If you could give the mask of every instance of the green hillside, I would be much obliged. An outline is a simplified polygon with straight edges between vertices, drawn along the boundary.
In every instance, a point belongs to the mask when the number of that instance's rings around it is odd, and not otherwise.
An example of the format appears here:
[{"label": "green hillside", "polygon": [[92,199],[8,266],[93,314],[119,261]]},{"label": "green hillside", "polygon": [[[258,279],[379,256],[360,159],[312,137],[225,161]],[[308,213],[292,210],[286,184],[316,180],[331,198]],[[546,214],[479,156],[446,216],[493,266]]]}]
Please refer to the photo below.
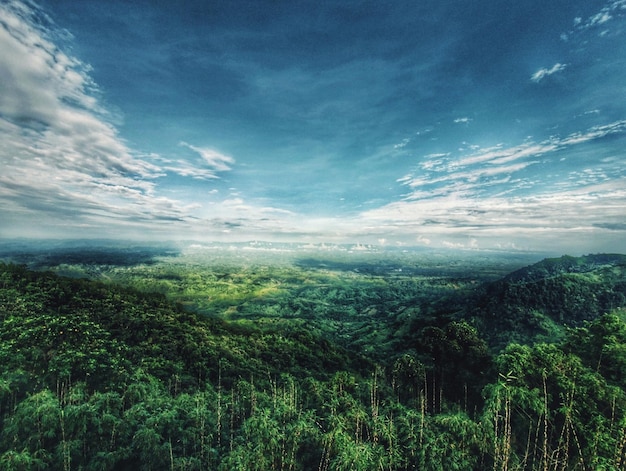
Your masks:
[{"label": "green hillside", "polygon": [[593,320],[604,314],[626,305],[626,255],[600,254],[581,257],[564,256],[560,258],[546,259],[536,264],[516,271],[497,281],[485,285],[479,296],[469,302],[464,316],[469,317],[489,339],[490,343],[500,348],[512,341],[523,342],[538,340],[552,340],[561,338],[567,327],[581,326],[584,321]]},{"label": "green hillside", "polygon": [[[514,276],[476,288],[470,280],[447,281],[443,290],[429,290],[431,298],[406,295],[401,305],[390,303],[391,319],[372,316],[387,332],[379,338],[398,336],[386,356],[367,354],[378,347],[330,336],[304,322],[253,322],[245,316],[231,320],[193,313],[162,295],[105,283],[28,270],[25,266],[0,263],[0,469],[85,469],[351,470],[592,469],[625,469],[626,450],[626,332],[623,265],[605,263],[586,271],[557,271],[528,281]],[[338,310],[351,307],[346,292],[365,304],[340,322],[352,323],[377,299],[377,310],[382,313],[388,300],[376,296],[378,286],[389,292],[375,277],[359,289],[370,289],[367,296],[341,279],[336,287],[315,285],[314,296],[328,294]],[[554,325],[513,332],[524,312],[539,311]],[[277,294],[285,311],[300,297],[311,299],[313,292],[287,290]],[[246,305],[267,291],[236,298]],[[555,327],[560,315],[572,328]],[[572,301],[581,296],[585,314]],[[263,283],[275,285],[285,280],[270,278]],[[494,344],[509,339],[498,352]],[[311,316],[329,312],[310,310]],[[486,317],[496,312],[498,322]]]}]

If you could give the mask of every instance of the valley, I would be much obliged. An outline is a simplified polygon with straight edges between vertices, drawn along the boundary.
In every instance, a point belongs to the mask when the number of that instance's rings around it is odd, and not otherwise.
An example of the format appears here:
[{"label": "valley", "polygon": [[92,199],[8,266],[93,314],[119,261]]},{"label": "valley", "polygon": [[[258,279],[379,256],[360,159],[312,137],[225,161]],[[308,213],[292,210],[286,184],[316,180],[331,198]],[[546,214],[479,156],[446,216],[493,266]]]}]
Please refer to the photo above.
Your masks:
[{"label": "valley", "polygon": [[0,469],[318,469],[322,470],[377,469],[623,469],[626,452],[626,256],[615,254],[545,257],[541,254],[427,251],[369,246],[303,246],[261,243],[207,245],[192,243],[149,245],[82,241],[33,244],[13,240],[0,246],[0,420]]}]

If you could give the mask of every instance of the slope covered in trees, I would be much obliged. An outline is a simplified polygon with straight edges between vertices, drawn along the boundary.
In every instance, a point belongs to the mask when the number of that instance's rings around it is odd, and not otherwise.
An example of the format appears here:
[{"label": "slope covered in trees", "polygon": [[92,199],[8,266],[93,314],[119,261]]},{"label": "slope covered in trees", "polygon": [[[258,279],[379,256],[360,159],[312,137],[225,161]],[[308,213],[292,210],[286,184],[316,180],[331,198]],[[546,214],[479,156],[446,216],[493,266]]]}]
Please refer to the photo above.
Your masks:
[{"label": "slope covered in trees", "polygon": [[[332,273],[303,271],[270,272],[243,266],[241,274],[258,282],[241,284],[232,270],[215,277],[206,275],[202,283],[215,294],[227,289],[232,296],[204,305],[203,314],[195,314],[174,301],[194,307],[196,298],[182,298],[177,284],[190,279],[180,270],[165,272],[149,264],[148,268],[172,285],[160,294],[108,283],[61,277],[49,272],[32,272],[23,266],[0,263],[0,469],[130,469],[317,470],[580,469],[626,469],[626,314],[622,309],[623,265],[606,263],[583,272],[559,271],[530,279],[514,276],[479,287],[473,278],[455,277],[411,284],[404,278],[384,283],[377,273],[364,278],[351,272],[338,278]],[[596,295],[592,315],[574,317],[570,328],[556,323],[560,312],[547,310],[548,301],[540,296],[512,296],[515,286],[531,283],[537,294],[552,286],[557,297]],[[515,323],[490,321],[486,313],[495,313],[505,319],[518,309],[546,309],[544,316],[553,320],[556,336],[539,336],[531,329],[514,334]],[[368,332],[367,341],[386,340],[385,355],[375,354],[376,347],[345,336],[360,332]],[[332,326],[344,328],[343,335],[329,336],[320,317],[331,313],[337,316]],[[570,276],[585,276],[580,289],[558,294],[572,283]],[[281,309],[270,321],[261,316],[275,301]],[[368,322],[387,331],[376,337]]]},{"label": "slope covered in trees", "polygon": [[469,310],[464,315],[472,318],[482,331],[489,336],[489,342],[501,348],[511,341],[525,342],[531,339],[551,340],[562,336],[567,326],[579,326],[585,321],[595,319],[604,313],[626,305],[626,256],[614,254],[599,254],[580,257],[565,256],[560,258],[546,259],[540,262],[513,272],[500,280],[485,285],[480,295],[469,303]]}]

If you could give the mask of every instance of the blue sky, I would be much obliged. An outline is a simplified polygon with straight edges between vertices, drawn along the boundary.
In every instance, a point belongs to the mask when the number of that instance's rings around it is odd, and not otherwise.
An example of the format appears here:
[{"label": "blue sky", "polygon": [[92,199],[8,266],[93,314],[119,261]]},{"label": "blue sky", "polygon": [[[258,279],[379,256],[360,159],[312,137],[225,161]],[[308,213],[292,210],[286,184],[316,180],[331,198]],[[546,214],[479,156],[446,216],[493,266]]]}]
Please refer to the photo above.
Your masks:
[{"label": "blue sky", "polygon": [[465,2],[436,0],[351,2],[291,1],[137,1],[45,0],[38,3],[0,0],[0,237],[89,237],[108,238],[344,242],[508,250],[540,250],[575,253],[626,250],[626,0],[584,1]]}]

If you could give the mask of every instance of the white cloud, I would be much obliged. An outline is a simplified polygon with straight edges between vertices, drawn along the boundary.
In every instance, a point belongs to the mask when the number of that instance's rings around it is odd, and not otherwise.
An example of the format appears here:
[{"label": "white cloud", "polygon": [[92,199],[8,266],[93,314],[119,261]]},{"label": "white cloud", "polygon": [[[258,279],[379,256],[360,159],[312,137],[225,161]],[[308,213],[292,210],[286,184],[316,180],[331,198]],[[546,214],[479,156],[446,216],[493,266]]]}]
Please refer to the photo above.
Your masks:
[{"label": "white cloud", "polygon": [[400,149],[405,147],[410,143],[410,139],[408,138],[404,138],[400,143],[394,144],[393,148],[396,149]]},{"label": "white cloud", "polygon": [[[526,242],[520,246],[534,245],[547,249],[546,241],[560,242],[562,251],[573,233],[581,237],[599,235],[607,231],[600,228],[616,224],[622,221],[624,208],[626,204],[626,191],[618,188],[615,181],[562,192],[547,193],[526,197],[506,198],[494,197],[479,199],[467,198],[461,195],[445,195],[431,200],[399,201],[362,214],[362,221],[372,228],[383,227],[389,239],[404,237],[419,241],[430,240],[433,246],[455,246],[467,248],[489,245],[510,246],[513,240]],[[589,247],[595,241],[589,240]]]},{"label": "white cloud", "polygon": [[[534,159],[568,147],[598,139],[614,134],[626,132],[626,120],[620,120],[604,125],[594,126],[584,131],[572,133],[564,137],[554,136],[538,143],[530,141],[516,146],[506,147],[501,144],[492,147],[481,149],[469,155],[456,160],[450,159],[446,161],[442,159],[432,160],[427,160],[420,165],[424,169],[449,173],[458,169],[480,164],[499,165],[530,158]],[[410,175],[403,177],[403,181],[411,181]],[[438,157],[446,157],[451,154],[437,154]],[[428,155],[424,158],[431,159],[434,155]]]},{"label": "white cloud", "polygon": [[626,0],[611,0],[597,13],[590,16],[587,20],[583,22],[583,19],[579,17],[575,18],[574,25],[582,29],[591,28],[600,25],[604,25],[614,18],[614,16],[620,14],[619,10],[626,10]]},{"label": "white cloud", "polygon": [[593,16],[589,19],[589,26],[593,26],[603,24],[609,21],[612,17],[608,11],[602,11],[597,14]]},{"label": "white cloud", "polygon": [[186,147],[200,155],[200,156],[210,168],[217,172],[229,171],[231,169],[230,165],[234,164],[235,160],[231,157],[220,153],[214,149],[198,147],[181,141],[180,145]]},{"label": "white cloud", "polygon": [[[593,214],[594,205],[599,201],[613,212],[624,208],[624,198],[605,190],[599,200],[595,200],[585,193],[569,193],[545,190],[539,197],[528,197],[519,192],[506,193],[515,185],[533,185],[536,180],[527,177],[526,169],[570,146],[578,145],[617,131],[609,125],[538,142],[528,141],[518,145],[500,146],[488,149],[467,150],[467,154],[454,153],[457,157],[444,153],[430,156],[427,162],[416,163],[417,171],[397,179],[412,193],[404,200],[371,211],[363,212],[360,218],[340,220],[322,220],[313,218],[303,223],[298,216],[262,213],[259,207],[239,197],[217,203],[205,215],[207,225],[222,225],[232,235],[242,228],[256,228],[259,232],[268,233],[275,231],[312,234],[324,232],[346,234],[371,233],[373,240],[384,239],[391,241],[398,236],[434,246],[442,245],[442,241],[467,247],[483,245],[484,237],[496,238],[500,247],[524,246],[511,240],[526,234],[530,239],[537,234],[555,238],[574,231],[592,234],[594,225],[602,222],[603,210]],[[547,63],[549,66],[534,73],[531,80],[538,83],[565,70],[567,66],[561,63]],[[210,170],[218,171],[220,161],[226,171],[234,165],[232,161],[216,159],[213,154],[203,158]],[[499,196],[478,197],[478,193],[490,185],[503,186],[492,192]],[[402,149],[408,145],[408,140],[397,139],[395,149]],[[201,156],[204,148],[187,145]],[[458,124],[469,122],[461,117],[455,120]],[[574,151],[569,158],[570,162],[576,158]],[[476,233],[477,237],[468,237],[467,233]],[[568,172],[563,164],[563,174]],[[510,180],[511,185],[502,185]]]},{"label": "white cloud", "polygon": [[93,86],[86,73],[88,67],[62,53],[34,25],[30,23],[32,12],[26,7],[17,3],[11,3],[0,7],[0,15],[3,20],[3,26],[0,30],[0,68],[2,92],[0,96],[0,108],[5,118],[33,124],[47,124],[56,118],[60,102],[72,102],[83,108],[94,108],[97,102],[86,92]]},{"label": "white cloud", "polygon": [[571,134],[562,140],[558,145],[565,146],[569,146],[586,142],[596,139],[605,137],[609,135],[624,132],[626,131],[626,119],[603,125],[595,126],[583,133],[575,133]]},{"label": "white cloud", "polygon": [[[551,167],[553,175],[544,175],[540,172],[520,173],[531,166],[539,165],[554,153],[563,153],[574,147],[610,136],[626,133],[626,120],[621,120],[562,136],[554,136],[539,143],[529,140],[520,145],[507,147],[501,144],[455,159],[449,154],[439,155],[435,164],[431,155],[415,174],[406,175],[397,181],[411,190],[403,199],[362,213],[363,224],[373,232],[380,230],[390,240],[402,238],[423,244],[425,239],[431,241],[433,246],[465,247],[538,247],[553,244],[559,250],[566,250],[563,240],[574,240],[582,244],[581,238],[590,237],[586,246],[601,250],[603,242],[613,240],[613,250],[625,250],[626,246],[615,247],[615,236],[608,234],[621,226],[626,206],[626,184],[619,158],[608,158],[598,162],[601,166],[591,166],[574,151],[567,154],[572,156],[561,168]],[[529,195],[526,190],[532,186],[534,195]]]},{"label": "white cloud", "polygon": [[92,230],[99,235],[104,227],[141,225],[149,220],[156,226],[188,218],[189,206],[156,195],[156,179],[163,174],[162,169],[135,154],[120,137],[96,97],[97,92],[89,74],[89,66],[63,52],[56,44],[66,33],[59,31],[37,7],[14,1],[0,4],[0,163],[2,167],[0,182],[0,204],[3,208],[2,218],[13,223],[11,228],[3,227],[3,231],[15,230],[19,226],[28,229],[37,226],[51,237],[63,232]]},{"label": "white cloud", "polygon": [[548,141],[539,144],[527,143],[507,148],[501,147],[494,147],[483,149],[476,153],[461,159],[453,164],[454,166],[463,167],[476,164],[487,163],[493,165],[502,164],[532,156],[535,157],[554,150],[558,147],[553,142]]},{"label": "white cloud", "polygon": [[[167,173],[175,173],[183,177],[206,180],[216,179],[218,173],[230,170],[235,159],[211,149],[181,143],[199,155],[198,163],[136,152],[121,138],[109,115],[98,99],[99,91],[91,79],[89,65],[65,53],[58,45],[69,38],[67,33],[58,29],[46,15],[33,4],[12,1],[0,4],[0,143],[0,201],[2,224],[0,236],[31,234],[50,237],[74,235],[99,236],[106,232],[120,236],[136,235],[143,238],[156,234],[171,234],[188,231],[206,211],[199,203],[188,203],[166,197],[159,179]],[[271,210],[239,207],[236,211],[243,212],[252,219],[255,212],[265,218]]]},{"label": "white cloud", "polygon": [[536,71],[531,77],[531,81],[537,83],[544,79],[544,78],[564,70],[568,66],[565,64],[557,63],[550,68],[542,68]]},{"label": "white cloud", "polygon": [[431,245],[432,241],[428,238],[423,235],[420,235],[415,238],[416,242],[420,245]]},{"label": "white cloud", "polygon": [[[106,228],[114,235],[129,228],[146,238],[146,228],[158,235],[175,229],[187,238],[204,237],[213,229],[249,238],[250,234],[344,240],[371,235],[370,240],[385,239],[391,245],[399,238],[424,245],[441,246],[445,242],[469,247],[484,246],[485,237],[506,248],[522,234],[558,237],[574,230],[597,236],[599,228],[620,227],[626,205],[624,178],[601,185],[611,175],[586,163],[580,171],[563,168],[564,184],[531,198],[514,189],[537,182],[523,171],[565,148],[626,131],[626,120],[543,141],[482,149],[463,145],[469,154],[436,153],[415,164],[418,170],[397,180],[407,188],[406,198],[350,218],[305,217],[271,205],[265,200],[252,201],[235,191],[223,199],[205,186],[197,194],[209,200],[201,206],[165,197],[160,177],[168,172],[192,179],[211,180],[232,169],[236,159],[208,147],[180,143],[196,154],[193,161],[137,153],[122,138],[101,102],[88,65],[60,50],[59,32],[40,11],[15,1],[0,2],[0,237],[19,225],[34,228],[49,236],[75,230],[74,236],[88,231],[100,236]],[[267,80],[255,84],[268,101],[277,100],[276,115],[323,121],[335,116],[342,118],[348,102],[341,93],[348,88],[374,111],[379,105],[389,82],[376,74],[383,62],[370,63],[352,63],[319,76],[301,70],[282,73],[267,72]],[[381,93],[353,86],[349,79],[357,68],[371,71]],[[538,82],[567,68],[559,63],[534,73],[531,80]],[[306,102],[309,84],[326,97],[319,105]],[[405,154],[416,137],[396,141],[397,154]],[[587,22],[604,23],[617,14],[612,6],[608,14]],[[453,120],[460,125],[472,119],[461,116]],[[336,73],[345,83],[346,87],[336,87]],[[414,133],[418,136],[432,132],[433,128]]]},{"label": "white cloud", "polygon": [[204,168],[199,168],[186,160],[178,159],[174,161],[168,161],[168,163],[163,164],[162,168],[164,171],[171,172],[184,177],[189,177],[198,180],[209,180],[218,178],[213,170]]}]

